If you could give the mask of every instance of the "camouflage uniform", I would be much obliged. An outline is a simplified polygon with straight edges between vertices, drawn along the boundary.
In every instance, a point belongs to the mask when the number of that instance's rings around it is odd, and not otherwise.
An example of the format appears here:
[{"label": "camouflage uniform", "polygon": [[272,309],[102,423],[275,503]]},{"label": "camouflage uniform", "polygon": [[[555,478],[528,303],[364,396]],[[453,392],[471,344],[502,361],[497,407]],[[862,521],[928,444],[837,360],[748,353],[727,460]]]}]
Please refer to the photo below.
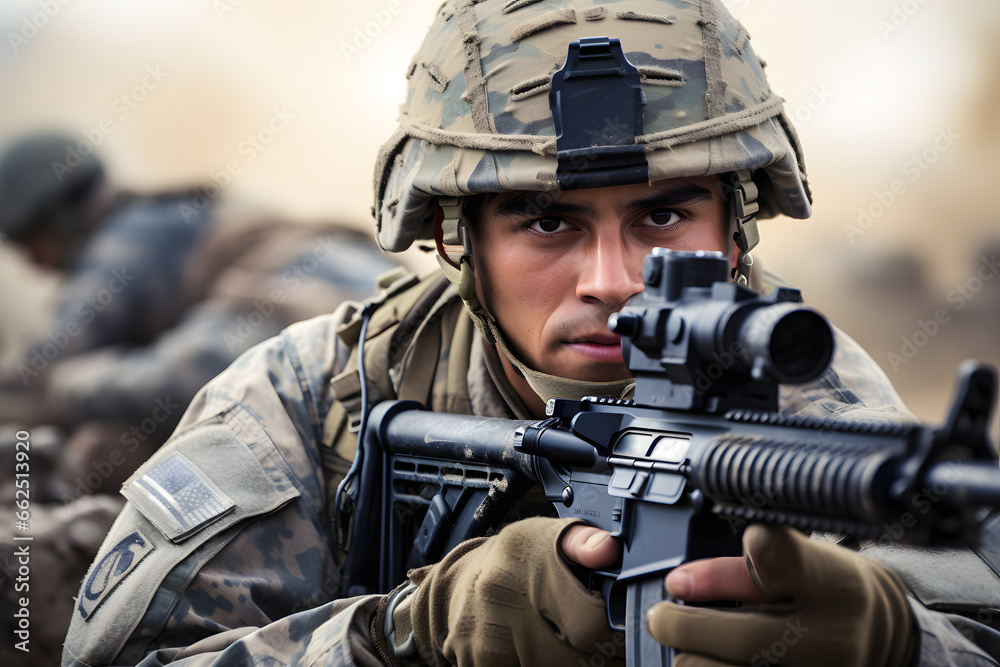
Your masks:
[{"label": "camouflage uniform", "polygon": [[[281,664],[364,664],[378,660],[369,641],[369,623],[378,603],[378,596],[340,599],[338,556],[330,499],[346,463],[332,449],[333,428],[326,426],[333,402],[331,386],[347,363],[351,333],[357,337],[357,309],[347,304],[336,313],[294,325],[275,338],[252,349],[198,394],[171,440],[125,485],[132,487],[180,465],[187,476],[203,475],[236,506],[218,504],[187,539],[176,543],[129,501],[83,582],[63,656],[63,665],[161,664],[187,658],[182,664],[248,664],[270,658]],[[782,388],[783,411],[848,418],[910,419],[882,372],[849,338],[838,332],[838,350],[832,371],[808,386]],[[441,410],[449,364],[467,363],[468,412],[484,416],[528,418],[515,396],[499,368],[499,354],[476,335],[461,358],[444,342],[430,375],[437,379],[425,403]],[[931,665],[951,648],[960,653],[981,654],[960,632],[975,627],[980,642],[1000,635],[967,619],[930,612],[913,600],[923,623],[925,662]],[[425,320],[454,319],[450,329],[471,328],[453,286],[449,286],[428,310]],[[394,374],[383,370],[371,384],[382,385]],[[372,359],[371,369],[385,368]]]},{"label": "camouflage uniform", "polygon": [[[356,444],[347,426],[360,387],[352,355],[360,330],[357,306],[346,305],[335,314],[295,325],[245,354],[197,395],[172,440],[125,485],[130,499],[83,582],[63,655],[63,665],[188,663],[193,664],[381,664],[368,635],[379,597],[339,599],[340,564],[331,500]],[[808,217],[810,204],[797,142],[778,99],[768,87],[744,29],[713,1],[639,0],[627,3],[449,0],[439,9],[431,35],[407,72],[411,85],[398,132],[384,147],[376,167],[376,212],[381,246],[393,252],[406,249],[414,239],[433,237],[435,210],[443,198],[490,192],[555,190],[557,145],[550,106],[541,94],[573,38],[620,34],[628,57],[639,65],[648,102],[646,134],[628,138],[646,148],[650,180],[756,169],[751,187],[763,214]],[[394,295],[374,314],[368,338],[381,353],[365,352],[372,403],[394,396],[420,400],[433,409],[497,417],[528,417],[526,409],[505,377],[496,348],[474,332],[467,305],[476,308],[457,222],[449,218],[442,223],[445,244],[457,248],[444,278],[429,278],[414,297],[405,279],[388,290]],[[783,411],[848,419],[911,419],[875,362],[840,333],[832,371],[808,386],[782,389]],[[927,609],[916,597],[910,600],[921,623],[922,664],[993,663],[988,652],[1000,655],[1000,635],[985,624]],[[918,566],[903,576],[922,600],[957,610],[992,608],[998,581],[984,562],[969,560],[928,578]],[[179,509],[173,514],[149,490],[166,479],[183,480],[203,501],[186,510],[187,495],[167,492]],[[508,58],[516,53],[534,67],[533,79]],[[653,57],[664,45],[673,48],[674,57]],[[980,590],[951,584],[979,580]]]}]

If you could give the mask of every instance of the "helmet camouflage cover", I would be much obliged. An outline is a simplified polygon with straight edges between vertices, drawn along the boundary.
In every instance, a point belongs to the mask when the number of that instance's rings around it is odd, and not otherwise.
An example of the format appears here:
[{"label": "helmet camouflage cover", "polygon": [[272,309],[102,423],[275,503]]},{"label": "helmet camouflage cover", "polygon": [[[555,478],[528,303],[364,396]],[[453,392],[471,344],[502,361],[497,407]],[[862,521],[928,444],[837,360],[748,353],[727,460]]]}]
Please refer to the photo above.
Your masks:
[{"label": "helmet camouflage cover", "polygon": [[404,251],[416,238],[433,238],[433,209],[438,198],[507,191],[542,191],[558,189],[556,131],[549,100],[552,75],[565,63],[569,44],[586,37],[618,37],[627,59],[638,71],[645,100],[642,131],[633,141],[644,148],[649,180],[753,170],[761,218],[782,214],[797,218],[810,216],[810,198],[798,139],[783,109],[783,100],[772,93],[745,28],[717,0],[447,0],[440,8],[424,42],[407,70],[408,88],[397,131],[381,149],[375,171],[375,210],[379,244],[387,251]]}]

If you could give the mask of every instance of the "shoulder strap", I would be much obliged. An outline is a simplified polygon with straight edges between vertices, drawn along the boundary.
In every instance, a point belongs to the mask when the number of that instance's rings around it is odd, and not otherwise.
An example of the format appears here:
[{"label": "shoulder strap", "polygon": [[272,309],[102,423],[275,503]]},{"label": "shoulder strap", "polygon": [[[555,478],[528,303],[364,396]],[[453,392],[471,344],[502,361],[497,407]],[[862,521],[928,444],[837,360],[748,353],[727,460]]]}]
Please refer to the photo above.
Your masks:
[{"label": "shoulder strap", "polygon": [[[421,401],[439,410],[438,403],[462,404],[461,396],[469,396],[465,374],[460,368],[454,373],[447,373],[452,360],[458,361],[463,355],[451,342],[461,320],[462,304],[444,276],[436,272],[420,280],[412,276],[399,279],[379,296],[380,303],[369,321],[365,344],[365,364],[370,405],[397,398]],[[338,337],[350,350],[346,365],[329,381],[333,404],[324,423],[323,440],[325,457],[332,454],[339,464],[333,467],[346,469],[354,457],[357,430],[362,410],[357,351],[361,325],[359,309],[348,322],[338,330]],[[468,368],[468,349],[466,345],[463,366]],[[449,381],[442,383],[437,379],[443,372]],[[454,400],[447,399],[453,394],[460,398]],[[438,362],[447,358],[447,365]],[[432,400],[440,394],[441,400]]]}]

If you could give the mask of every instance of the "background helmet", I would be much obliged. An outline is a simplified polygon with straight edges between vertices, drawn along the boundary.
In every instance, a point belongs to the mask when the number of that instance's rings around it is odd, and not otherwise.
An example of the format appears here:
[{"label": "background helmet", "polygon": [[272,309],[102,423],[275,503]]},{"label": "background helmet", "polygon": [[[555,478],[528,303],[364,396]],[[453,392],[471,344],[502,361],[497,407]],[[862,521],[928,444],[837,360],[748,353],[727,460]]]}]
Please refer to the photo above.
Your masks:
[{"label": "background helmet", "polygon": [[810,198],[798,139],[783,109],[783,100],[772,93],[745,28],[718,1],[644,0],[606,1],[598,0],[447,0],[440,8],[424,42],[407,70],[408,89],[396,132],[381,149],[375,171],[375,213],[379,246],[388,251],[404,251],[416,238],[432,238],[434,209],[438,198],[507,191],[558,190],[555,127],[549,97],[552,75],[564,65],[570,43],[588,37],[617,37],[629,62],[637,68],[645,101],[642,133],[633,140],[645,150],[649,180],[751,171],[759,192],[760,218],[783,214],[800,219],[810,216]]},{"label": "background helmet", "polygon": [[41,134],[27,137],[11,145],[0,158],[0,232],[17,241],[43,222],[50,213],[81,200],[103,181],[103,168],[99,160],[91,154],[82,155],[75,150],[73,139],[55,134]]}]

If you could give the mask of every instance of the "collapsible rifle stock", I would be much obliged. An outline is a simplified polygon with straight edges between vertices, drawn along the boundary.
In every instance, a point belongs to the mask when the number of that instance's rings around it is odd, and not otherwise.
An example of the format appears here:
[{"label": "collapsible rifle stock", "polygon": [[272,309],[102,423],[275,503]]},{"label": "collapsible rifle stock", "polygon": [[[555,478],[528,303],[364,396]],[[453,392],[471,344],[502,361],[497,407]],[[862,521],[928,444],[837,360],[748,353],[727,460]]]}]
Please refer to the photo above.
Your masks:
[{"label": "collapsible rifle stock", "polygon": [[608,605],[609,623],[624,631],[628,665],[670,665],[673,651],[655,642],[643,628],[647,609],[666,598],[662,578],[670,569],[692,559],[741,554],[741,532],[753,521],[923,545],[975,546],[984,519],[1000,501],[1000,468],[987,432],[998,384],[993,368],[969,363],[963,366],[947,422],[937,429],[915,424],[847,422],[778,414],[778,385],[812,382],[826,373],[834,350],[832,329],[820,314],[801,305],[798,290],[781,289],[766,298],[728,280],[728,263],[720,253],[681,253],[657,248],[644,265],[645,290],[608,323],[622,337],[624,357],[637,380],[633,401],[598,399],[549,401],[547,420],[529,422],[433,413],[414,402],[384,402],[372,409],[363,437],[361,475],[353,518],[353,542],[345,572],[348,593],[386,592],[404,580],[407,569],[435,562],[463,540],[496,531],[510,508],[532,484],[540,484],[558,516],[582,518],[620,538],[623,550],[618,565],[596,575]]}]

